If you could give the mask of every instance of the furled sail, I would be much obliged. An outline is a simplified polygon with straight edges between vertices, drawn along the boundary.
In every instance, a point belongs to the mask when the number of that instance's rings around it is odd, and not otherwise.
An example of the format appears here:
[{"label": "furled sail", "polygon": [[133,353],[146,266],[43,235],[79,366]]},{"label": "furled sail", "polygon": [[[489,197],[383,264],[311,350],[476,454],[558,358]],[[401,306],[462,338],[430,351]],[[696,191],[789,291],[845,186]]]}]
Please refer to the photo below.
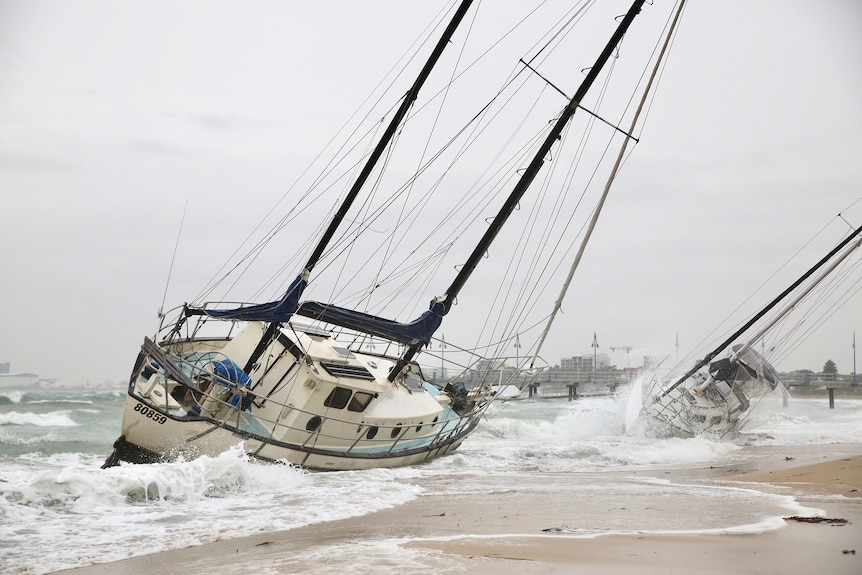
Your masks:
[{"label": "furled sail", "polygon": [[286,322],[293,316],[299,305],[299,300],[307,285],[308,273],[304,271],[294,279],[281,299],[271,302],[230,309],[220,310],[204,309],[203,313],[212,317],[245,321]]},{"label": "furled sail", "polygon": [[427,346],[437,328],[441,325],[443,317],[447,314],[451,306],[444,302],[443,298],[435,298],[431,303],[428,311],[424,312],[419,318],[407,323],[402,323],[349,309],[316,302],[303,302],[295,312],[300,315],[411,346],[420,347]]}]

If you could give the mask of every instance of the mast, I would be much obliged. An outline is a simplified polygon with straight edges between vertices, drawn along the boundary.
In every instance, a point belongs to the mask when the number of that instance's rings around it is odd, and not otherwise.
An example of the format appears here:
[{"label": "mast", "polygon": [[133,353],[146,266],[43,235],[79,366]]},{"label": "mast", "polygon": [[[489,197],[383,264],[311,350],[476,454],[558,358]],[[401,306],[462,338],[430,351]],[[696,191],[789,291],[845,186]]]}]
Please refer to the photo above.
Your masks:
[{"label": "mast", "polygon": [[[574,114],[580,103],[598,76],[607,61],[643,5],[645,0],[635,0],[567,106],[563,110],[557,121],[496,216],[468,259],[444,295],[439,301],[445,309],[449,308],[508,218],[534,180],[541,168],[548,153]],[[388,380],[393,381],[419,350],[419,346],[410,346],[389,373]]]},{"label": "mast", "polygon": [[[601,197],[594,212],[578,251],[549,318],[537,344],[529,366],[532,369],[557,315],[589,241],[605,202],[623,159],[630,139],[626,136],[621,147],[612,170],[608,178]],[[635,113],[627,133],[632,134],[637,123],[651,88],[677,25],[685,4],[685,0],[680,3],[648,82],[643,92],[641,100]]]},{"label": "mast", "polygon": [[[748,322],[704,358],[698,361],[696,365],[667,389],[655,398],[655,402],[662,399],[696,372],[706,365],[741,335],[812,275],[837,253],[862,233],[862,226],[860,226],[783,292],[765,307]],[[831,266],[803,295],[809,291],[827,275],[835,267]],[[838,263],[855,248],[859,247],[858,243],[840,259]],[[798,302],[798,298],[789,309],[795,306]]]},{"label": "mast", "polygon": [[410,89],[406,94],[398,110],[391,120],[381,139],[367,160],[363,168],[313,252],[306,264],[303,271],[307,274],[315,267],[332,238],[358,194],[371,174],[377,163],[394,136],[399,126],[417,97],[420,90],[471,5],[472,0],[463,0],[442,36],[438,41],[431,55]]},{"label": "mast", "polygon": [[[270,319],[265,332],[245,364],[245,371],[249,371],[254,363],[258,360],[277,333],[282,323],[295,313],[311,272],[318,262],[342,221],[394,136],[402,121],[417,98],[418,94],[470,7],[472,0],[463,0],[413,84],[407,93],[378,143],[368,158],[362,170],[338,209],[298,277],[294,280],[280,301],[251,307],[268,312],[277,310],[278,319]],[[247,310],[230,310],[221,314],[225,317],[233,313],[245,314],[249,318]],[[216,312],[206,312],[212,315]]]},{"label": "mast", "polygon": [[855,244],[848,249],[833,262],[830,266],[823,270],[819,276],[784,308],[778,315],[753,336],[749,340],[741,349],[737,351],[737,355],[741,355],[749,349],[780,321],[791,311],[826,277],[851,254],[862,244],[862,237]]}]

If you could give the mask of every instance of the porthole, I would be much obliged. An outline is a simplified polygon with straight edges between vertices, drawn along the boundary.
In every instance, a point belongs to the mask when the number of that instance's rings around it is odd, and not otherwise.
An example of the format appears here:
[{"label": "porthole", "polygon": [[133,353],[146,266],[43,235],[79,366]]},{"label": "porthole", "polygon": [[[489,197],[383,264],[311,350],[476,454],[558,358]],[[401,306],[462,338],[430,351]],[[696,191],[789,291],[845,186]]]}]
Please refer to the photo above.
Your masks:
[{"label": "porthole", "polygon": [[402,423],[398,423],[391,431],[391,438],[395,438],[398,437],[401,432],[402,428]]},{"label": "porthole", "polygon": [[432,421],[432,427],[436,425],[438,421],[439,417],[440,416],[435,416],[433,420]]},{"label": "porthole", "polygon": [[378,431],[378,427],[374,426],[373,426],[368,429],[367,435],[366,433],[366,438],[370,440],[374,438],[376,435]]},{"label": "porthole", "polygon": [[423,424],[424,423],[420,421],[416,428],[415,429],[416,433],[418,433],[421,431]]},{"label": "porthole", "polygon": [[319,430],[320,426],[321,426],[322,420],[320,416],[314,416],[310,418],[306,425],[306,431],[313,432]]}]

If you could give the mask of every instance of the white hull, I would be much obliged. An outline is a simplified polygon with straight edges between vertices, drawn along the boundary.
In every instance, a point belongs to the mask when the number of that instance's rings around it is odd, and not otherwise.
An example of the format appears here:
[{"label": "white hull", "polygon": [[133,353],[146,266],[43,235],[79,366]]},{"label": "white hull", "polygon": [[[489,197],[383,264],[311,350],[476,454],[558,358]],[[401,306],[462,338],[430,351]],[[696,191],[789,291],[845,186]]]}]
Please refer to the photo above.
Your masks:
[{"label": "white hull", "polygon": [[[324,470],[341,470],[412,465],[452,452],[477,425],[485,402],[465,399],[453,411],[450,397],[422,380],[416,369],[394,383],[385,378],[395,360],[350,351],[326,335],[282,332],[261,357],[270,358],[250,371],[251,384],[246,390],[213,374],[212,363],[227,358],[241,365],[263,334],[265,324],[249,323],[233,340],[184,340],[162,347],[146,342],[132,378],[124,412],[121,435],[105,465],[126,461],[138,463],[217,455],[240,444],[252,457]],[[299,349],[309,352],[304,358],[293,354]],[[172,364],[166,371],[159,366]]]},{"label": "white hull", "polygon": [[688,437],[702,436],[716,440],[731,439],[737,435],[741,424],[740,413],[735,403],[729,403],[722,398],[705,397],[699,395],[688,388],[679,388],[656,402],[653,396],[645,407],[644,412],[650,424],[650,430],[653,435]]},{"label": "white hull", "polygon": [[[672,387],[673,380],[656,374],[645,386],[643,414],[653,435],[690,437],[701,436],[716,440],[732,440],[737,436],[757,401],[770,394],[780,386],[777,374],[772,366],[755,351],[747,349],[741,357],[733,355],[728,359],[710,365],[709,374],[687,380],[684,384]],[[738,345],[734,347],[734,353],[742,347]]]},{"label": "white hull", "polygon": [[441,437],[438,442],[412,450],[393,445],[373,453],[363,453],[358,450],[327,450],[309,445],[276,443],[269,439],[253,434],[243,434],[230,427],[223,427],[204,421],[185,421],[168,418],[159,423],[135,410],[148,405],[130,397],[127,402],[122,439],[115,444],[115,448],[128,450],[137,463],[175,460],[180,458],[193,459],[202,456],[215,456],[239,445],[252,457],[268,462],[280,462],[317,470],[352,470],[403,466],[420,463],[449,453],[458,448],[466,435],[465,431],[458,437]]}]

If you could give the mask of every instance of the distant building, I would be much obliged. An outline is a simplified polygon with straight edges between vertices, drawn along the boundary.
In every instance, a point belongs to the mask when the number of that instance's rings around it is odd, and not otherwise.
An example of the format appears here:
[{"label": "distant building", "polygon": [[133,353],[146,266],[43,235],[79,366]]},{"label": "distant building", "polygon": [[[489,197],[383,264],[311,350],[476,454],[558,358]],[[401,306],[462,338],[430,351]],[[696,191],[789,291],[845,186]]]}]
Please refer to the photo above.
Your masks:
[{"label": "distant building", "polygon": [[503,370],[505,367],[505,359],[485,359],[477,362],[474,368],[475,371],[481,373],[488,373]]},{"label": "distant building", "polygon": [[605,354],[595,354],[590,353],[578,356],[574,356],[566,358],[561,358],[560,367],[561,371],[592,371],[594,367],[593,362],[595,358],[597,364],[594,368],[599,369],[605,368],[610,366],[610,358]]}]

